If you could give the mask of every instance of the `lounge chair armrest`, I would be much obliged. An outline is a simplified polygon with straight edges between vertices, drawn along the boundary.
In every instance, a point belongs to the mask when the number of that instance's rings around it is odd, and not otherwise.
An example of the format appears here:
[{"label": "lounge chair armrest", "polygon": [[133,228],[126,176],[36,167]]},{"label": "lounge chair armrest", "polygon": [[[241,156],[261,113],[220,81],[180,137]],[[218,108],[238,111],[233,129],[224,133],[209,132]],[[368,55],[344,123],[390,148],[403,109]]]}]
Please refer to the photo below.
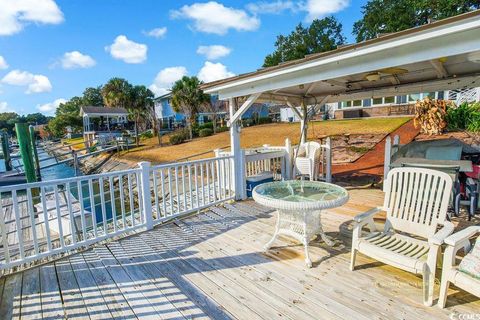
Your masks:
[{"label": "lounge chair armrest", "polygon": [[429,244],[438,245],[438,246],[442,245],[446,238],[450,235],[451,235],[454,230],[454,226],[452,222],[446,221],[444,224],[443,228],[436,232],[434,236],[428,240]]},{"label": "lounge chair armrest", "polygon": [[453,234],[445,239],[445,243],[451,246],[455,247],[476,234],[476,233],[480,233],[480,226],[471,226]]},{"label": "lounge chair armrest", "polygon": [[357,223],[360,223],[364,221],[371,220],[373,219],[373,215],[374,217],[378,212],[383,211],[383,208],[379,207],[377,207],[372,209],[371,209],[354,217],[354,221]]}]

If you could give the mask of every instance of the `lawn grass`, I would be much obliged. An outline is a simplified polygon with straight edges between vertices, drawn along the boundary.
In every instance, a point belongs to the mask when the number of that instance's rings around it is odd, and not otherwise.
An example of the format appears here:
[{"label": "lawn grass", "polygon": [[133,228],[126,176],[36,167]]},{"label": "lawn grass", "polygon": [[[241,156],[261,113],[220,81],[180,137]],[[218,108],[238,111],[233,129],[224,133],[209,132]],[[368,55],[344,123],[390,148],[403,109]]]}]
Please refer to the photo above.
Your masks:
[{"label": "lawn grass", "polygon": [[82,137],[77,137],[79,138],[66,139],[62,139],[62,143],[67,144],[74,144],[71,149],[78,150],[85,148],[85,146],[82,142],[84,141],[84,138]]},{"label": "lawn grass", "polygon": [[[228,148],[230,145],[230,137],[229,132],[223,132],[212,136],[195,139],[179,145],[158,147],[157,138],[153,138],[142,141],[144,146],[122,153],[120,157],[135,161],[150,161],[154,163],[162,163],[175,161],[186,158],[193,159],[211,157],[213,156],[212,150],[220,148]],[[396,117],[394,118],[372,118],[326,121],[310,122],[308,130],[308,140],[316,140],[322,137],[349,134],[387,134],[393,131],[411,119],[410,117]],[[289,138],[293,144],[298,144],[300,137],[300,123],[276,123],[271,124],[242,128],[241,137],[241,144],[242,148],[248,148],[261,146],[264,144],[269,144],[274,146],[285,145],[285,138]],[[201,154],[207,152],[207,154]]]}]

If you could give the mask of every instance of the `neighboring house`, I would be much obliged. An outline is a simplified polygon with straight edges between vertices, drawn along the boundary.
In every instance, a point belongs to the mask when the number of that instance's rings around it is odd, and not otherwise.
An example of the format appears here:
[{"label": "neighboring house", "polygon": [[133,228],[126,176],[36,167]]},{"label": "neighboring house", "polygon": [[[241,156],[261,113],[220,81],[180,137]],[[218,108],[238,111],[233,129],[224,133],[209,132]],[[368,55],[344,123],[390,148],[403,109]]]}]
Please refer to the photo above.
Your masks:
[{"label": "neighboring house", "polygon": [[123,108],[100,107],[88,106],[83,106],[80,110],[80,115],[83,119],[83,135],[86,142],[97,138],[121,136],[123,130],[132,129],[128,121],[128,111]]},{"label": "neighboring house", "polygon": [[[171,94],[169,93],[155,99],[155,113],[157,117],[161,122],[164,129],[172,130],[176,128],[185,126],[185,122],[186,118],[182,113],[178,113],[174,111],[170,103],[171,98]],[[212,97],[212,103],[220,103],[219,112],[217,112],[217,120],[220,121],[223,119],[227,118],[227,104],[222,101],[218,101],[217,97]],[[213,112],[200,112],[197,116],[197,123],[202,124],[212,121],[213,117]]]},{"label": "neighboring house", "polygon": [[[417,100],[421,100],[427,97],[434,99],[444,99],[453,101],[458,105],[464,102],[480,101],[480,88],[464,88],[456,90],[430,92],[402,95],[381,97],[328,103],[320,107],[320,114],[322,114],[327,110],[330,118],[342,119],[347,118],[376,117],[399,115],[414,115],[414,106]],[[282,107],[280,110],[280,121],[285,122],[300,121],[294,112],[288,107]]]}]

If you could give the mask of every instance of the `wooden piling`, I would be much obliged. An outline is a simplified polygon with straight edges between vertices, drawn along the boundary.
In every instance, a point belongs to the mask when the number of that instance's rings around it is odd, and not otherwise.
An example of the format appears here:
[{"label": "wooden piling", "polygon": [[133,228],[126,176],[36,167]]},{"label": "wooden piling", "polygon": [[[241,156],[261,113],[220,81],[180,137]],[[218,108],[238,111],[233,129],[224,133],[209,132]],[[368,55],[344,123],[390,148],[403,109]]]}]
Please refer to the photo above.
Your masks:
[{"label": "wooden piling", "polygon": [[36,182],[37,180],[31,146],[29,130],[28,128],[28,124],[24,123],[16,123],[15,126],[17,137],[18,142],[24,169],[27,180],[27,182]]}]

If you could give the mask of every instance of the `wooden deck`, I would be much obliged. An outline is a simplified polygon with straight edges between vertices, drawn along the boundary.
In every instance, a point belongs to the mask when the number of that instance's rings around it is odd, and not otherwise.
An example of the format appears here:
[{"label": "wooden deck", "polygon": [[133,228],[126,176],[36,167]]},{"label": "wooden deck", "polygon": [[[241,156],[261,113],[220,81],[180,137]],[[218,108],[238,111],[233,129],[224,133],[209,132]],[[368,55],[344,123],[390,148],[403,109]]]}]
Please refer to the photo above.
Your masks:
[{"label": "wooden deck", "polygon": [[383,195],[379,190],[351,190],[351,199],[347,205],[325,213],[324,221],[326,232],[340,242],[332,249],[319,242],[313,242],[311,252],[314,266],[311,270],[305,267],[302,247],[285,237],[280,237],[274,248],[267,254],[262,253],[262,247],[269,239],[275,226],[272,213],[250,201],[217,207],[199,215],[190,217],[120,240],[97,246],[87,251],[32,269],[0,278],[0,319],[61,318],[95,319],[126,318],[179,319],[183,318],[250,319],[446,319],[453,313],[480,314],[480,299],[463,292],[451,289],[447,309],[441,310],[436,306],[429,308],[422,305],[422,282],[421,278],[359,256],[357,271],[351,272],[348,268],[350,239],[348,235],[352,216],[381,203]]}]

